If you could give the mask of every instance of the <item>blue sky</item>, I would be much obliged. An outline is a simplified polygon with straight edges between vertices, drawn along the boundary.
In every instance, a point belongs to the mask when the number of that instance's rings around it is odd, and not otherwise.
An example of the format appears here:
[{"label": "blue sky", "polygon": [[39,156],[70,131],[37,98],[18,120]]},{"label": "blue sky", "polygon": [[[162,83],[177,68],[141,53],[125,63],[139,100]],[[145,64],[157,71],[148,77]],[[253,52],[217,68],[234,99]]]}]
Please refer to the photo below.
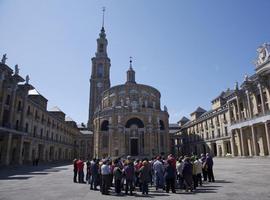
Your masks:
[{"label": "blue sky", "polygon": [[105,28],[108,40],[108,54],[111,59],[111,86],[125,82],[126,74],[129,64],[129,57],[133,56],[133,66],[136,71],[136,79],[138,83],[148,84],[160,90],[162,105],[167,105],[170,115],[170,122],[177,122],[183,115],[187,116],[199,106],[207,109],[211,108],[211,100],[228,87],[233,88],[235,81],[242,82],[245,74],[254,74],[254,68],[253,61],[256,57],[256,48],[264,42],[270,42],[270,28],[269,24],[270,14],[270,0],[228,0],[224,1],[208,0],[146,0],[45,0],[0,0],[0,54],[8,53],[7,64],[11,67],[19,63],[21,76],[30,75],[31,82],[41,94],[49,100],[49,108],[56,105],[77,122],[87,122],[88,116],[89,83],[91,64],[91,59],[94,55],[96,50],[96,42],[102,23],[102,6],[106,6],[105,21]]}]

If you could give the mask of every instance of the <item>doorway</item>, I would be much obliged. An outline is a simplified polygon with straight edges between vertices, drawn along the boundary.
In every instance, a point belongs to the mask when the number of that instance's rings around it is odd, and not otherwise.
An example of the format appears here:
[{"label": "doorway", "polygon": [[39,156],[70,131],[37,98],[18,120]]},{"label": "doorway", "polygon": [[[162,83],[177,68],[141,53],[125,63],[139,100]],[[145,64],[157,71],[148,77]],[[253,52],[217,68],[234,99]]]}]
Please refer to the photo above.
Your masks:
[{"label": "doorway", "polygon": [[130,140],[130,148],[131,156],[138,156],[138,139],[137,138],[133,138],[131,139]]}]

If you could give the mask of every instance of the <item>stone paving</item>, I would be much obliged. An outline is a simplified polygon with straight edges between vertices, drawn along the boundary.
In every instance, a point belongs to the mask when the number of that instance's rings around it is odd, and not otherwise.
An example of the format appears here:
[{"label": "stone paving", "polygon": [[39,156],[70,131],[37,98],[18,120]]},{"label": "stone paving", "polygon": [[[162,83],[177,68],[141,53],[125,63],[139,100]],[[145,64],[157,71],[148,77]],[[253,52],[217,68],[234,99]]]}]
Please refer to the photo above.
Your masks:
[{"label": "stone paving", "polygon": [[214,170],[216,181],[215,183],[206,183],[201,187],[197,189],[193,194],[178,190],[177,194],[165,193],[160,191],[156,192],[151,188],[149,196],[145,197],[141,196],[139,192],[134,196],[124,196],[120,197],[115,195],[105,196],[101,195],[99,191],[93,191],[89,190],[89,185],[73,183],[72,180],[72,166],[63,164],[55,165],[44,165],[36,167],[28,166],[6,169],[0,169],[0,200],[72,200],[117,199],[145,199],[149,198],[158,200],[163,199],[199,200],[210,199],[217,200],[221,199],[230,200],[270,200],[270,158],[238,159],[220,159],[214,158],[215,163]]}]

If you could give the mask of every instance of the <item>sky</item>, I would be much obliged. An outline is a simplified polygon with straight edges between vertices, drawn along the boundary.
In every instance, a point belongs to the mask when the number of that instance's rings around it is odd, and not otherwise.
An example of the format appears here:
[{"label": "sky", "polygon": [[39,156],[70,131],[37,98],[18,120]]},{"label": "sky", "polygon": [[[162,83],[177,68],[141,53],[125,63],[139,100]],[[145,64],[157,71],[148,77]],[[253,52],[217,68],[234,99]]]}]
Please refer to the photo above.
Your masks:
[{"label": "sky", "polygon": [[91,68],[91,59],[96,53],[96,41],[102,25],[102,7],[106,6],[105,19],[105,29],[108,41],[108,55],[111,60],[111,86],[124,83],[126,78],[126,72],[129,66],[129,57],[133,56],[133,67],[136,72],[136,82],[149,85],[158,89],[161,93],[161,104],[167,106],[170,116],[170,122],[175,124],[183,115],[188,117],[199,105],[207,110],[211,109],[211,100],[228,88],[234,88],[235,82],[242,82],[245,74],[250,75],[254,74],[255,67],[253,63],[257,56],[256,48],[265,42],[270,42],[270,28],[269,24],[270,14],[270,0],[228,0],[224,1],[208,0],[76,0],[0,0],[0,55],[7,53],[7,64],[14,69],[15,64],[19,65],[21,77],[29,74],[31,84],[44,96],[49,100],[48,109],[56,105],[77,123],[87,122],[89,102],[89,83]]}]

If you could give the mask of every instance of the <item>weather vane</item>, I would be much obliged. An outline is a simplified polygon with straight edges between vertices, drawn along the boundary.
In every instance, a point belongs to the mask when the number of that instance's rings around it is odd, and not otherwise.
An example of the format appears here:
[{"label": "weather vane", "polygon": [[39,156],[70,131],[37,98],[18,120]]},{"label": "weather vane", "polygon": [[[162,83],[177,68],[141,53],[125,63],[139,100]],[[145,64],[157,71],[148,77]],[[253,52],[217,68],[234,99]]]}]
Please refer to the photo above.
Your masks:
[{"label": "weather vane", "polygon": [[102,27],[104,27],[104,19],[105,11],[105,7],[103,5],[102,10],[103,14],[102,23]]},{"label": "weather vane", "polygon": [[129,63],[130,61],[130,67],[132,67],[132,57],[131,56],[129,57],[130,59]]}]

